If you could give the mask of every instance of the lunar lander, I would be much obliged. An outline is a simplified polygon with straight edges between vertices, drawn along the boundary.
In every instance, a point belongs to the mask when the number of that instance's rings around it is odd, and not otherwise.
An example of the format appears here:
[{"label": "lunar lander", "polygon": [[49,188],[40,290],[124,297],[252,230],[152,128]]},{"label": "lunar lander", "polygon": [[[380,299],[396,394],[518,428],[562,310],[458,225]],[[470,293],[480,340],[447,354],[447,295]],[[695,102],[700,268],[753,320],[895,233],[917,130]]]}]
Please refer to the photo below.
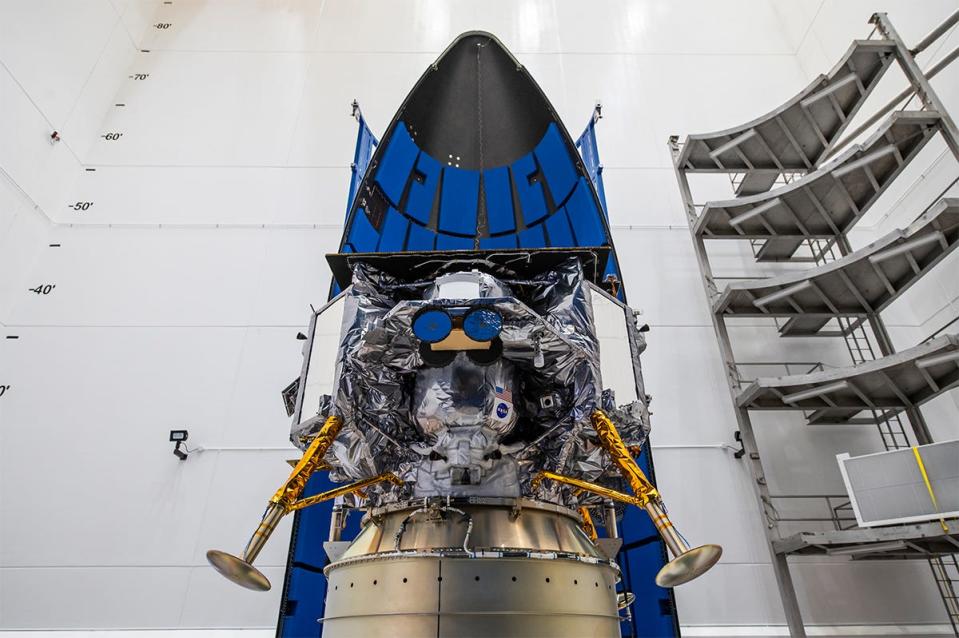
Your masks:
[{"label": "lunar lander", "polygon": [[[302,373],[289,392],[295,415],[291,439],[305,454],[273,498],[241,557],[214,550],[207,557],[221,574],[247,588],[265,590],[271,585],[253,563],[283,515],[333,499],[333,516],[325,546],[329,556],[323,636],[527,636],[620,636],[620,610],[631,602],[629,591],[617,593],[618,518],[628,505],[646,510],[672,556],[655,579],[663,587],[677,586],[707,571],[722,555],[717,544],[691,548],[672,525],[660,495],[636,462],[651,427],[640,362],[646,339],[636,313],[626,305],[608,227],[595,190],[564,127],[528,73],[491,34],[461,35],[424,75],[404,103],[373,156],[352,206],[341,252],[328,256],[339,292],[310,322]],[[302,496],[309,477],[325,471],[339,487],[313,496]],[[362,512],[361,531],[350,541],[341,537],[349,513]],[[593,518],[600,518],[607,536],[599,539]]]}]

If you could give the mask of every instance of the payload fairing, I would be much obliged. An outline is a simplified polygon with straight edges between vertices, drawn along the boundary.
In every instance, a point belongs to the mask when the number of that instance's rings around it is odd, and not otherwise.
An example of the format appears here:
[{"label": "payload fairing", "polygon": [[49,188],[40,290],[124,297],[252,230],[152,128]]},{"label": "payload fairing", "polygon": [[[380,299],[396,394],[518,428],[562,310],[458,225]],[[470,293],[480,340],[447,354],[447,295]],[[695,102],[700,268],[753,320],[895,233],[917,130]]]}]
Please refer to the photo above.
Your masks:
[{"label": "payload fairing", "polygon": [[[269,589],[269,581],[251,564],[283,515],[323,501],[336,499],[326,549],[327,600],[321,623],[323,636],[620,636],[620,610],[630,604],[629,592],[617,593],[617,517],[625,504],[645,509],[674,557],[655,579],[664,588],[681,584],[711,568],[722,552],[715,544],[690,549],[672,526],[658,492],[635,462],[651,427],[640,361],[646,343],[635,313],[626,305],[607,223],[594,188],[566,130],[532,78],[492,35],[475,31],[459,37],[427,71],[404,102],[373,157],[354,200],[340,253],[328,256],[339,292],[311,321],[302,374],[289,390],[294,419],[291,440],[305,452],[287,482],[277,491],[241,558],[213,549],[207,558],[226,577],[251,589]],[[308,478],[321,470],[342,487],[303,498]],[[350,542],[341,538],[350,511],[364,511],[361,530]],[[592,516],[601,516],[608,538],[598,538]]]}]

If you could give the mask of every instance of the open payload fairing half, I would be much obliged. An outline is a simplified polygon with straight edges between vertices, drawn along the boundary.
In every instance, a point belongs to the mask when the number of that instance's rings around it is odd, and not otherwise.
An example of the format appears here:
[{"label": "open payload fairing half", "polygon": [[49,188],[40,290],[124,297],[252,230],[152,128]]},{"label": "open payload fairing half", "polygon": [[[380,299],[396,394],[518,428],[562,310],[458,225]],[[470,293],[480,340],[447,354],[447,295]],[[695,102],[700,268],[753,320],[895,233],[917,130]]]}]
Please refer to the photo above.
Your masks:
[{"label": "open payload fairing half", "polygon": [[[623,571],[617,562],[624,511],[630,504],[645,511],[673,560],[657,560],[656,584],[669,588],[701,575],[721,557],[716,544],[690,549],[671,524],[659,494],[638,464],[651,426],[640,364],[646,338],[626,300],[608,224],[599,196],[571,138],[534,80],[494,36],[476,31],[459,36],[418,81],[381,140],[352,201],[339,254],[328,255],[335,282],[331,301],[312,316],[301,375],[285,392],[293,419],[291,439],[305,454],[273,498],[241,558],[212,549],[208,559],[224,576],[250,589],[269,589],[270,583],[252,563],[283,515],[332,499],[328,530],[297,521],[293,546],[324,546],[326,583],[308,601],[301,590],[295,604],[313,605],[315,634],[326,636],[619,636],[634,595],[622,587]],[[306,483],[325,472],[335,486],[311,495]],[[343,539],[350,513],[363,513],[353,540]],[[297,561],[291,558],[286,590]]]}]

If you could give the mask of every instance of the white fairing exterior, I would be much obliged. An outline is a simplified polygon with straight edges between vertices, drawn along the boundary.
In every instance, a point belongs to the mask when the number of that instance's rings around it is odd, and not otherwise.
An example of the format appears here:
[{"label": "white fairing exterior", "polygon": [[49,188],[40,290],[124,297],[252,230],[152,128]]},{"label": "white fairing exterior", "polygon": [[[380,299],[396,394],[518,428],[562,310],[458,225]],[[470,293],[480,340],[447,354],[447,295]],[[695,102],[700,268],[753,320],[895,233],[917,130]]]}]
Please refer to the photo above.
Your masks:
[{"label": "white fairing exterior", "polygon": [[[957,8],[955,0],[604,0],[419,0],[415,2],[256,0],[0,0],[0,386],[10,386],[0,397],[0,630],[161,630],[250,629],[273,635],[281,588],[262,595],[229,585],[209,567],[203,554],[210,547],[241,550],[271,494],[290,471],[286,459],[297,458],[279,392],[302,367],[301,340],[311,310],[326,303],[330,274],[323,255],[338,248],[357,131],[349,105],[356,98],[375,133],[380,135],[421,73],[459,32],[481,28],[495,33],[535,77],[575,137],[600,99],[604,108],[597,130],[611,224],[630,304],[651,327],[643,363],[647,392],[654,396],[651,438],[659,486],[685,537],[724,546],[723,560],[706,575],[676,591],[679,618],[686,636],[785,635],[784,622],[749,471],[723,444],[732,444],[736,423],[666,143],[667,136],[737,126],[785,102],[835,62],[854,39],[868,36],[872,12],[885,10],[906,42],[914,44]],[[796,559],[791,568],[806,622],[824,635],[938,634],[948,620],[926,562],[860,561],[836,557]],[[777,494],[842,494],[845,490],[834,454],[864,455],[882,450],[875,430],[857,426],[806,428],[799,414],[756,414],[754,423],[771,491]],[[858,225],[851,238],[859,247],[910,221],[959,174],[959,167],[936,138]],[[954,253],[883,314],[897,348],[912,346],[959,315],[959,253]],[[737,361],[807,361],[846,366],[850,358],[839,340],[781,340],[770,322],[759,320],[733,330]],[[779,273],[783,266],[755,264],[745,242],[711,242],[712,263],[749,277]],[[921,407],[936,440],[959,439],[959,395],[955,390]],[[282,583],[291,521],[284,521],[256,562],[272,582]],[[907,85],[899,70],[891,70],[850,129]],[[959,113],[959,63],[932,80],[954,117]],[[182,462],[172,456],[169,429],[189,429],[189,446],[207,448]],[[955,29],[918,58],[926,69],[959,44]],[[729,197],[727,177],[716,176],[711,192],[695,192],[697,201]],[[625,378],[615,366],[602,372],[608,386]],[[57,286],[46,295],[27,292],[40,283]]]}]

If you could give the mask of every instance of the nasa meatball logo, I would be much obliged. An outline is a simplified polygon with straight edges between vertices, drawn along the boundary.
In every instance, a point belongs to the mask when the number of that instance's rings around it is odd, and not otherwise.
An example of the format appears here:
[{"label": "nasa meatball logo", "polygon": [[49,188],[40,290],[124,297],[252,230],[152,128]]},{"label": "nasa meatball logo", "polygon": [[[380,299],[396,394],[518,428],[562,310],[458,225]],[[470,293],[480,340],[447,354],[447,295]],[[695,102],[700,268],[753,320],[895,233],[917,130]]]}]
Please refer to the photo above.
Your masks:
[{"label": "nasa meatball logo", "polygon": [[509,408],[506,403],[501,402],[497,405],[496,409],[496,413],[498,417],[502,419],[506,417],[509,412]]}]

